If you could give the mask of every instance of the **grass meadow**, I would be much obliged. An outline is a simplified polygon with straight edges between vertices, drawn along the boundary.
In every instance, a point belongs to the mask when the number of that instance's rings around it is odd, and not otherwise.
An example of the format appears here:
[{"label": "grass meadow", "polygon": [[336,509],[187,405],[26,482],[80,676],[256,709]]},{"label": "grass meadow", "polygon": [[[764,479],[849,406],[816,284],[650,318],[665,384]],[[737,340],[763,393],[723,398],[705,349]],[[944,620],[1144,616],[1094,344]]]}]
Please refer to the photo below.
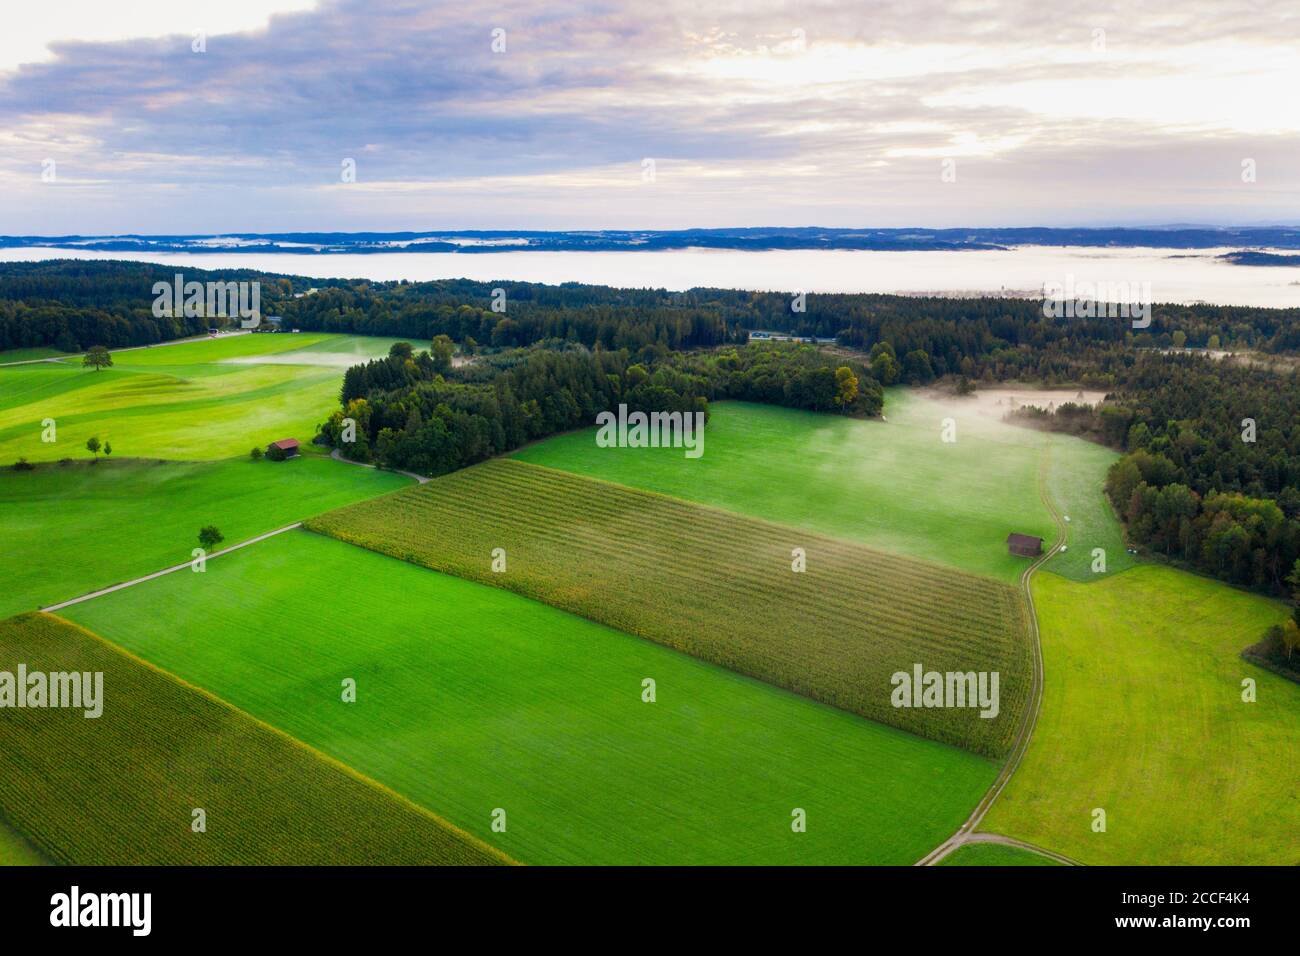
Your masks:
[{"label": "grass meadow", "polygon": [[[1049,435],[987,419],[955,403],[942,403],[901,388],[887,391],[885,421],[869,421],[763,405],[729,402],[712,404],[702,458],[686,461],[681,449],[598,448],[593,429],[560,436],[526,447],[513,455],[520,460],[608,480],[858,542],[1013,583],[1027,563],[1007,553],[1006,534],[1015,530],[1053,540],[1054,524],[1037,491],[1039,460]],[[956,442],[941,441],[942,421],[950,416],[956,423]]]},{"label": "grass meadow", "polygon": [[[69,608],[69,617],[366,774],[523,862],[608,864],[773,863],[913,863],[954,830],[994,778],[996,765],[972,754],[877,724],[507,592],[438,573],[301,530],[212,561],[204,575],[172,575]],[[340,700],[342,681],[356,680],[356,703]],[[806,833],[791,830],[796,808],[806,811]],[[490,829],[497,809],[505,811],[505,833]],[[643,701],[646,678],[655,681],[655,702]]]},{"label": "grass meadow", "polygon": [[326,510],[411,484],[408,478],[317,457],[303,457],[283,462],[236,460],[209,463],[116,461],[70,465],[44,464],[31,471],[0,470],[0,581],[0,616],[32,610],[189,560],[200,527],[213,523],[225,534],[225,547]]},{"label": "grass meadow", "polygon": [[[241,335],[113,352],[114,366],[99,371],[82,367],[79,358],[28,365],[0,367],[0,462],[9,463],[23,456],[34,461],[92,457],[84,444],[92,435],[112,443],[115,456],[209,461],[248,453],[252,446],[296,436],[308,451],[317,427],[337,405],[345,367],[386,352],[393,339],[306,333]],[[45,420],[54,419],[56,441],[44,442]]]},{"label": "grass meadow", "polygon": [[[28,614],[0,622],[0,669],[13,672],[21,661],[31,670],[103,672],[103,713],[89,720],[79,708],[6,709],[0,722],[0,813],[55,862],[78,865],[493,864],[507,862],[497,853],[425,811],[209,695],[127,655],[84,630],[50,615]],[[205,831],[192,830],[194,808],[206,811]]]},{"label": "grass meadow", "polygon": [[[1033,587],[1043,642],[1045,680],[1042,711],[1027,755],[983,822],[983,829],[1014,836],[1091,864],[1300,864],[1300,782],[1292,757],[1300,734],[1300,686],[1241,660],[1239,651],[1287,613],[1282,604],[1174,569],[1145,565],[1094,583],[1082,585],[1051,574],[1035,575]],[[1256,681],[1258,701],[1242,702],[1242,680]],[[1092,832],[1093,810],[1106,812],[1106,832]]]},{"label": "grass meadow", "polygon": [[[993,757],[1006,752],[1013,739],[1027,700],[1031,661],[1026,609],[1016,589],[987,578],[635,489],[507,459],[490,461],[408,490],[320,516],[308,524],[314,530],[443,572],[507,589],[884,723]],[[987,719],[974,707],[896,708],[891,704],[892,674],[924,670],[1000,672],[1000,712]],[[807,570],[794,572],[794,549],[803,549]],[[504,552],[505,569],[493,571],[493,552]]]}]

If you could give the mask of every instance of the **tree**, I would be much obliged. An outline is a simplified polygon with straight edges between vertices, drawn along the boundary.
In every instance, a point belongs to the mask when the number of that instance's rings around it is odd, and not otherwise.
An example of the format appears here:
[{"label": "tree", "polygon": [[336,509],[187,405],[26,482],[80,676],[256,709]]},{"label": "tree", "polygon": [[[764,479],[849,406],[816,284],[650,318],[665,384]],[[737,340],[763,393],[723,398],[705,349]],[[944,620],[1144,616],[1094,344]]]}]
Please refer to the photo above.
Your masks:
[{"label": "tree", "polygon": [[836,392],[835,402],[844,410],[855,402],[859,393],[859,381],[848,366],[840,366],[835,370]]},{"label": "tree", "polygon": [[97,456],[101,448],[101,443],[97,436],[91,436],[87,441],[85,447],[95,455],[97,461]]},{"label": "tree", "polygon": [[224,540],[224,536],[215,526],[209,525],[201,528],[198,535],[199,544],[205,551],[209,551]]},{"label": "tree", "polygon": [[1181,330],[1173,332],[1172,339],[1173,346],[1178,349],[1184,349],[1187,339],[1186,333]]},{"label": "tree", "polygon": [[403,341],[394,343],[390,348],[389,356],[396,358],[407,359],[413,357],[413,346],[408,342]]},{"label": "tree", "polygon": [[111,353],[103,346],[97,345],[90,348],[83,357],[83,367],[94,367],[97,371],[104,367],[109,367],[113,365]]},{"label": "tree", "polygon": [[103,451],[106,457],[111,456],[112,450],[111,442],[105,441],[103,445]]},{"label": "tree", "polygon": [[250,452],[250,459],[254,461],[259,461],[263,456],[263,451],[261,446],[254,446]]},{"label": "tree", "polygon": [[1300,646],[1300,627],[1294,619],[1288,619],[1280,628],[1280,637],[1286,650],[1288,664],[1292,661],[1295,650]]},{"label": "tree", "polygon": [[450,337],[444,334],[439,334],[432,338],[430,354],[433,360],[436,374],[447,375],[452,369],[455,346]]}]

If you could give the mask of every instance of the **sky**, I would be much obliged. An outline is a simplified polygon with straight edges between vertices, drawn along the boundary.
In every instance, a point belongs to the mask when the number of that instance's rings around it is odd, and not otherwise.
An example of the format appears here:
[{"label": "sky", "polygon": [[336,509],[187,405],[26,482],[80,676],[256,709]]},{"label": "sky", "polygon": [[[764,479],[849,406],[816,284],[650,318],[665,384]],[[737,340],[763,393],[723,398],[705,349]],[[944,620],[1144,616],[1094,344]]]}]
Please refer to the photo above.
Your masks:
[{"label": "sky", "polygon": [[735,226],[960,226],[1296,223],[1300,209],[1300,4],[1259,0],[1072,2],[681,0],[445,2],[414,0],[45,0],[0,8],[0,235],[477,229],[658,229]]}]

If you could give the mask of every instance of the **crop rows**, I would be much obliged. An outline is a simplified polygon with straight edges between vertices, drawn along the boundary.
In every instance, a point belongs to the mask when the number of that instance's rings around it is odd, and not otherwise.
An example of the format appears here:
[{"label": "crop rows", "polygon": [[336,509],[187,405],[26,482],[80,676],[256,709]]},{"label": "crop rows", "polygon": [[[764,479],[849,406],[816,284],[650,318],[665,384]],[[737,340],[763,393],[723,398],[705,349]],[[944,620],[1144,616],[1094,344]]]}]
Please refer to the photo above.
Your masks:
[{"label": "crop rows", "polygon": [[[225,704],[121,652],[81,628],[49,615],[27,614],[0,622],[0,670],[15,672],[20,662],[33,670],[103,672],[103,714],[88,720],[80,709],[0,709],[0,815],[55,862],[78,865],[193,865],[476,864],[505,862],[505,858],[441,820]],[[205,832],[193,831],[194,809],[205,811]]]},{"label": "crop rows", "polygon": [[[308,522],[309,529],[427,567],[510,590],[878,721],[990,756],[1002,755],[1013,740],[1029,687],[1029,656],[1025,609],[1016,591],[1002,583],[842,541],[613,484],[509,460],[496,460],[396,494],[344,508]],[[891,675],[920,664],[928,671],[997,671],[1000,675],[1000,715],[983,719],[974,708],[899,709],[891,706]],[[792,571],[794,548],[806,551],[806,572]],[[505,571],[492,570],[494,549],[505,550]]]}]

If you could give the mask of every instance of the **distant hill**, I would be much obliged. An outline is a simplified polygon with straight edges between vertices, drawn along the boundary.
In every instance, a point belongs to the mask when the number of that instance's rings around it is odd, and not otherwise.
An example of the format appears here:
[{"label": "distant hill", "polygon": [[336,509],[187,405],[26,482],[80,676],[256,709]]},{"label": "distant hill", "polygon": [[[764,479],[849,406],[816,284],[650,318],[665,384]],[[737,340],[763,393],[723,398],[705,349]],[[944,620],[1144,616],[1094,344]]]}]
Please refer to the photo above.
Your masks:
[{"label": "distant hill", "polygon": [[263,233],[234,233],[218,235],[0,236],[0,248],[49,247],[109,252],[266,253],[313,254],[423,252],[478,254],[513,251],[650,251],[691,248],[747,250],[866,250],[929,251],[955,249],[988,250],[1027,245],[1199,249],[1233,246],[1300,250],[1300,227],[1283,226],[1220,228],[1202,226],[1129,228],[926,228],[866,229],[807,227],[764,227],[674,230],[524,231],[486,231]]}]

